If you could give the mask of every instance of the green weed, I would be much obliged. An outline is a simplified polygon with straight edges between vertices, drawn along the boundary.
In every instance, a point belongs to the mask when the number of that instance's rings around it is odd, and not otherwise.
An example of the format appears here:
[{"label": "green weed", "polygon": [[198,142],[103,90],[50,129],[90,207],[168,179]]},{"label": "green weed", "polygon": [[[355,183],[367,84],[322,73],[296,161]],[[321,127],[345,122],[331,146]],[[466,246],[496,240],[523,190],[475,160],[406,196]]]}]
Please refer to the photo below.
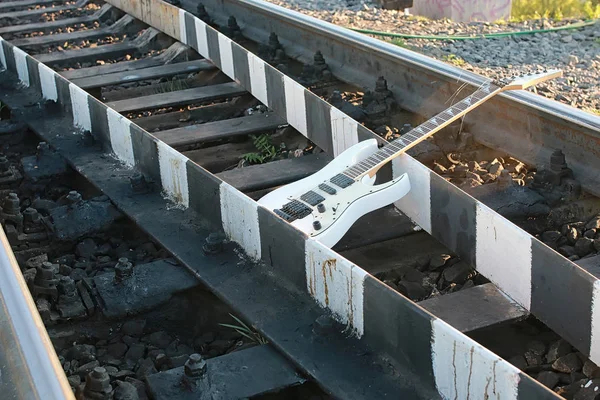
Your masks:
[{"label": "green weed", "polygon": [[266,134],[259,135],[261,136],[249,135],[252,139],[257,152],[247,153],[241,156],[244,159],[251,164],[261,164],[273,160],[277,156],[278,152],[276,147],[272,144],[270,135]]},{"label": "green weed", "polygon": [[600,110],[596,108],[586,107],[582,109],[585,111],[594,114],[598,116],[600,116]]},{"label": "green weed", "polygon": [[600,1],[596,0],[596,4],[594,4],[590,1],[586,1],[584,5],[584,10],[585,16],[589,19],[596,19],[600,18]]},{"label": "green weed", "polygon": [[410,20],[413,20],[419,22],[426,22],[430,20],[426,17],[417,15],[411,15],[407,18]]},{"label": "green weed", "polygon": [[407,48],[406,42],[401,38],[392,38],[391,41],[391,43],[395,45],[400,47]]},{"label": "green weed", "polygon": [[552,18],[556,20],[560,20],[564,18],[582,18],[593,19],[600,18],[600,0],[513,0],[511,12],[511,20],[516,21],[520,21],[543,18]]},{"label": "green weed", "polygon": [[268,344],[268,341],[262,336],[256,332],[251,329],[238,318],[231,314],[228,314],[240,325],[225,324],[221,323],[218,325],[225,327],[233,329],[241,335],[245,337],[255,343],[260,344]]},{"label": "green weed", "polygon": [[454,54],[450,54],[442,57],[443,60],[452,64],[456,66],[463,66],[466,64],[465,60],[458,56]]}]

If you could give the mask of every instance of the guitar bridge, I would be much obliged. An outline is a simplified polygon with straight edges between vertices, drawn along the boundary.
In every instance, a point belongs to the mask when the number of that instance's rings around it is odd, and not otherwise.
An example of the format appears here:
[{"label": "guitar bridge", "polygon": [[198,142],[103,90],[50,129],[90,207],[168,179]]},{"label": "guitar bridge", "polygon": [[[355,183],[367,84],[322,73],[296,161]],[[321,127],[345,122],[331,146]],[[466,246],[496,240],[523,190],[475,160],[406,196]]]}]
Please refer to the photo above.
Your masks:
[{"label": "guitar bridge", "polygon": [[274,212],[275,214],[283,219],[288,222],[293,222],[296,218],[278,209],[275,209]]},{"label": "guitar bridge", "polygon": [[288,222],[292,222],[298,219],[304,218],[312,213],[312,209],[301,202],[297,200],[293,200],[286,204],[279,209],[274,210],[274,213],[282,218]]}]

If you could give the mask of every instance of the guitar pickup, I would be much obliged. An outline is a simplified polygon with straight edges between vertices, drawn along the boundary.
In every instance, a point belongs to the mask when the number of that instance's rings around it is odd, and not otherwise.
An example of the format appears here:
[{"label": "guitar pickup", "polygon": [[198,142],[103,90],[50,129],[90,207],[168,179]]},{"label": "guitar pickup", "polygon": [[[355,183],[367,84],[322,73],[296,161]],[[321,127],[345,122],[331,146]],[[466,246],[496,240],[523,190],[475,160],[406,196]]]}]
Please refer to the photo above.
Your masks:
[{"label": "guitar pickup", "polygon": [[335,195],[337,193],[336,189],[326,184],[322,183],[318,186],[319,189],[331,195]]},{"label": "guitar pickup", "polygon": [[326,199],[317,193],[311,190],[300,197],[301,199],[312,206],[315,206],[325,200]]},{"label": "guitar pickup", "polygon": [[330,182],[339,187],[343,189],[353,184],[355,181],[347,176],[341,173],[337,175],[330,179]]}]

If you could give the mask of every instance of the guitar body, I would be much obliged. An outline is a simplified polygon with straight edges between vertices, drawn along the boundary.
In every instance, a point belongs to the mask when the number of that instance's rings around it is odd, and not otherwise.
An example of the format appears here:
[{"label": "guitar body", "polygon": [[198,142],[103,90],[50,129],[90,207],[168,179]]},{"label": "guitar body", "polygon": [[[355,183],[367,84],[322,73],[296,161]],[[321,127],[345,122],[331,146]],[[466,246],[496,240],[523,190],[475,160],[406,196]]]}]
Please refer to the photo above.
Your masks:
[{"label": "guitar body", "polygon": [[[371,139],[359,143],[346,150],[319,171],[312,175],[273,191],[261,198],[258,203],[272,211],[280,209],[292,199],[298,199],[307,192],[315,193],[323,198],[318,207],[311,206],[312,212],[308,215],[290,222],[295,227],[329,247],[335,245],[345,234],[352,225],[362,216],[372,211],[390,204],[405,196],[410,191],[410,184],[407,174],[382,184],[374,185],[376,176],[371,177],[367,176],[345,188],[337,187],[330,182],[331,178],[339,174],[349,167],[367,158],[378,150],[376,139]],[[320,184],[326,184],[336,190],[335,195],[319,189]],[[318,230],[314,225],[316,220],[320,225]]]}]

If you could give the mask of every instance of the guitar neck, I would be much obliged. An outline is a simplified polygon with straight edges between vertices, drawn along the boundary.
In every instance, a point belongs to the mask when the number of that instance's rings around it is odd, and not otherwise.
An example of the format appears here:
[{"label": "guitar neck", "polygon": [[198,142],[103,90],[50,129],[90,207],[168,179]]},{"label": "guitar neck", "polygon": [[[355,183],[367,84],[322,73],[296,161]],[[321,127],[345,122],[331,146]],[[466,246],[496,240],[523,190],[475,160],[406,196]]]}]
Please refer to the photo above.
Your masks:
[{"label": "guitar neck", "polygon": [[360,178],[366,175],[374,176],[381,167],[393,159],[463,116],[503,90],[499,87],[490,85],[486,85],[478,89],[474,93],[435,116],[381,148],[375,153],[366,159],[347,169],[344,174],[351,178],[355,179]]}]

